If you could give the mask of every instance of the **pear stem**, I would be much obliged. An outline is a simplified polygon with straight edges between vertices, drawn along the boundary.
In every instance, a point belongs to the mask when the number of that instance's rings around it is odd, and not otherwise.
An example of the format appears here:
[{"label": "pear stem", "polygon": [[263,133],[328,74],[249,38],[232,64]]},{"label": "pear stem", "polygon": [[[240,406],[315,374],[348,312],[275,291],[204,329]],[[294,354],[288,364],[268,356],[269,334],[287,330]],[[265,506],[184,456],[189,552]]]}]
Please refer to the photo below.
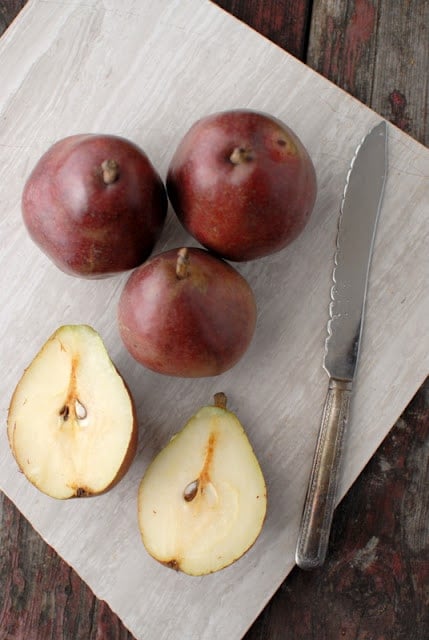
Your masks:
[{"label": "pear stem", "polygon": [[178,279],[184,279],[188,277],[189,273],[189,252],[187,248],[183,248],[178,251],[177,257],[176,268],[176,275]]},{"label": "pear stem", "polygon": [[247,163],[245,162],[250,162],[253,158],[252,150],[248,148],[240,147],[236,147],[232,152],[229,158],[230,162],[235,165],[242,164]]},{"label": "pear stem", "polygon": [[219,392],[214,395],[214,406],[221,409],[226,409],[227,407],[227,397],[224,392]]},{"label": "pear stem", "polygon": [[119,164],[113,159],[109,159],[103,161],[101,165],[102,175],[103,182],[107,185],[114,183],[119,177]]}]

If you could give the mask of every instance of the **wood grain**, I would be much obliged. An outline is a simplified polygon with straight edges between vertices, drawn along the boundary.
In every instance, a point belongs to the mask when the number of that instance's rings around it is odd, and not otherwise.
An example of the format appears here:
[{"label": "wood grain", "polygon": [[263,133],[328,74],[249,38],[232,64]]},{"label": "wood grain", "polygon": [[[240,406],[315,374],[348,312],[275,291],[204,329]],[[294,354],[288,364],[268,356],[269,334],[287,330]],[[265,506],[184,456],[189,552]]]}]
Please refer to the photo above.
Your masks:
[{"label": "wood grain", "polygon": [[6,29],[25,5],[27,0],[3,0],[0,4],[0,37]]},{"label": "wood grain", "polygon": [[[306,573],[295,569],[246,635],[246,640],[333,640],[340,637],[346,640],[380,639],[385,638],[423,640],[429,636],[427,585],[429,580],[428,499],[429,390],[427,381],[338,509],[335,520],[328,564],[318,572]],[[307,60],[309,64],[421,141],[427,143],[427,47],[416,46],[427,33],[427,2],[343,2],[314,2]],[[98,600],[80,579],[43,541],[7,498],[0,495],[0,633],[2,640],[102,640],[132,640],[131,636],[105,603]],[[310,3],[222,0],[219,4],[298,57],[305,58]],[[9,23],[24,2],[0,0],[0,29]],[[404,53],[404,64],[397,64],[398,47]],[[410,70],[405,60],[413,60]],[[383,63],[389,72],[383,73]]]},{"label": "wood grain", "polygon": [[40,537],[4,494],[0,494],[0,530],[1,534],[0,577],[1,592],[0,603],[0,636],[2,640],[57,640],[61,639],[92,640],[132,640],[132,636],[104,602],[98,601],[88,587],[77,575]]},{"label": "wood grain", "polygon": [[215,0],[215,3],[262,34],[266,35],[270,40],[301,60],[305,59],[308,34],[308,29],[310,24],[311,0],[282,0],[263,2],[259,0]]},{"label": "wood grain", "polygon": [[429,4],[427,0],[409,0],[402,2],[388,0],[314,0],[313,7],[308,52],[306,60],[310,66],[424,144],[429,145],[428,121],[429,96]]}]

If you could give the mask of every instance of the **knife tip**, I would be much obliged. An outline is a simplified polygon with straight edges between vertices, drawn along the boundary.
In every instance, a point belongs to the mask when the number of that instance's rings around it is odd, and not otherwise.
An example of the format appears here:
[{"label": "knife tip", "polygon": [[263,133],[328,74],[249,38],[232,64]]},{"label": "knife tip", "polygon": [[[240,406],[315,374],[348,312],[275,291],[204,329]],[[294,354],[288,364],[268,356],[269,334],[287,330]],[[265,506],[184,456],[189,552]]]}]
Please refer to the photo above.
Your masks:
[{"label": "knife tip", "polygon": [[387,124],[386,120],[383,120],[373,127],[372,132],[380,135],[386,137],[387,135]]}]

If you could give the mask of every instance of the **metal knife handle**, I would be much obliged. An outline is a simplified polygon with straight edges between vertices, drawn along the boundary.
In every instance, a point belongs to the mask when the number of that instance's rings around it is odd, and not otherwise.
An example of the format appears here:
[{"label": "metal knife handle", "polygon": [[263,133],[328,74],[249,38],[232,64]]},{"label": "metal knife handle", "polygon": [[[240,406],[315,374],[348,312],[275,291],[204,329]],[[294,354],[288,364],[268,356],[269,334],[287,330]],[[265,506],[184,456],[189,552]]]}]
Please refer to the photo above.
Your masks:
[{"label": "metal knife handle", "polygon": [[339,471],[345,430],[348,419],[352,383],[338,380],[330,379],[328,391],[324,406],[322,420],[319,432],[300,528],[296,552],[296,564],[303,569],[311,569],[322,565],[325,559],[336,498]]}]

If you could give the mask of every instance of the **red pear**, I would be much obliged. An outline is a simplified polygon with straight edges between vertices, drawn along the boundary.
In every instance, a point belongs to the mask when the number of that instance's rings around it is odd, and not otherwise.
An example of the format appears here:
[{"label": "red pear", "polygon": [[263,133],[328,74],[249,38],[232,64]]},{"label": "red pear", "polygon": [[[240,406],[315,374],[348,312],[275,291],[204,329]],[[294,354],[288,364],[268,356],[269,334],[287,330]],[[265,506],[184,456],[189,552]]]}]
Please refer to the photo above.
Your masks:
[{"label": "red pear", "polygon": [[22,201],[23,218],[31,237],[61,270],[73,275],[91,278],[102,277],[131,269],[139,265],[150,255],[163,227],[167,210],[167,200],[164,185],[145,153],[131,142],[121,137],[109,135],[84,134],[67,137],[57,142],[41,157],[25,184]]},{"label": "red pear", "polygon": [[210,115],[195,123],[181,141],[171,161],[167,178],[168,195],[179,219],[187,230],[204,246],[221,257],[235,261],[244,261],[268,255],[283,249],[302,232],[311,214],[316,198],[316,175],[310,156],[294,132],[279,120],[263,113],[247,110],[233,110]]},{"label": "red pear", "polygon": [[249,346],[255,329],[256,317],[256,307],[253,293],[247,281],[230,265],[201,249],[191,248],[164,252],[150,259],[131,274],[124,288],[119,302],[118,315],[120,333],[126,347],[135,359],[148,368],[160,373],[173,376],[192,377],[215,376],[231,368],[243,355]]}]

